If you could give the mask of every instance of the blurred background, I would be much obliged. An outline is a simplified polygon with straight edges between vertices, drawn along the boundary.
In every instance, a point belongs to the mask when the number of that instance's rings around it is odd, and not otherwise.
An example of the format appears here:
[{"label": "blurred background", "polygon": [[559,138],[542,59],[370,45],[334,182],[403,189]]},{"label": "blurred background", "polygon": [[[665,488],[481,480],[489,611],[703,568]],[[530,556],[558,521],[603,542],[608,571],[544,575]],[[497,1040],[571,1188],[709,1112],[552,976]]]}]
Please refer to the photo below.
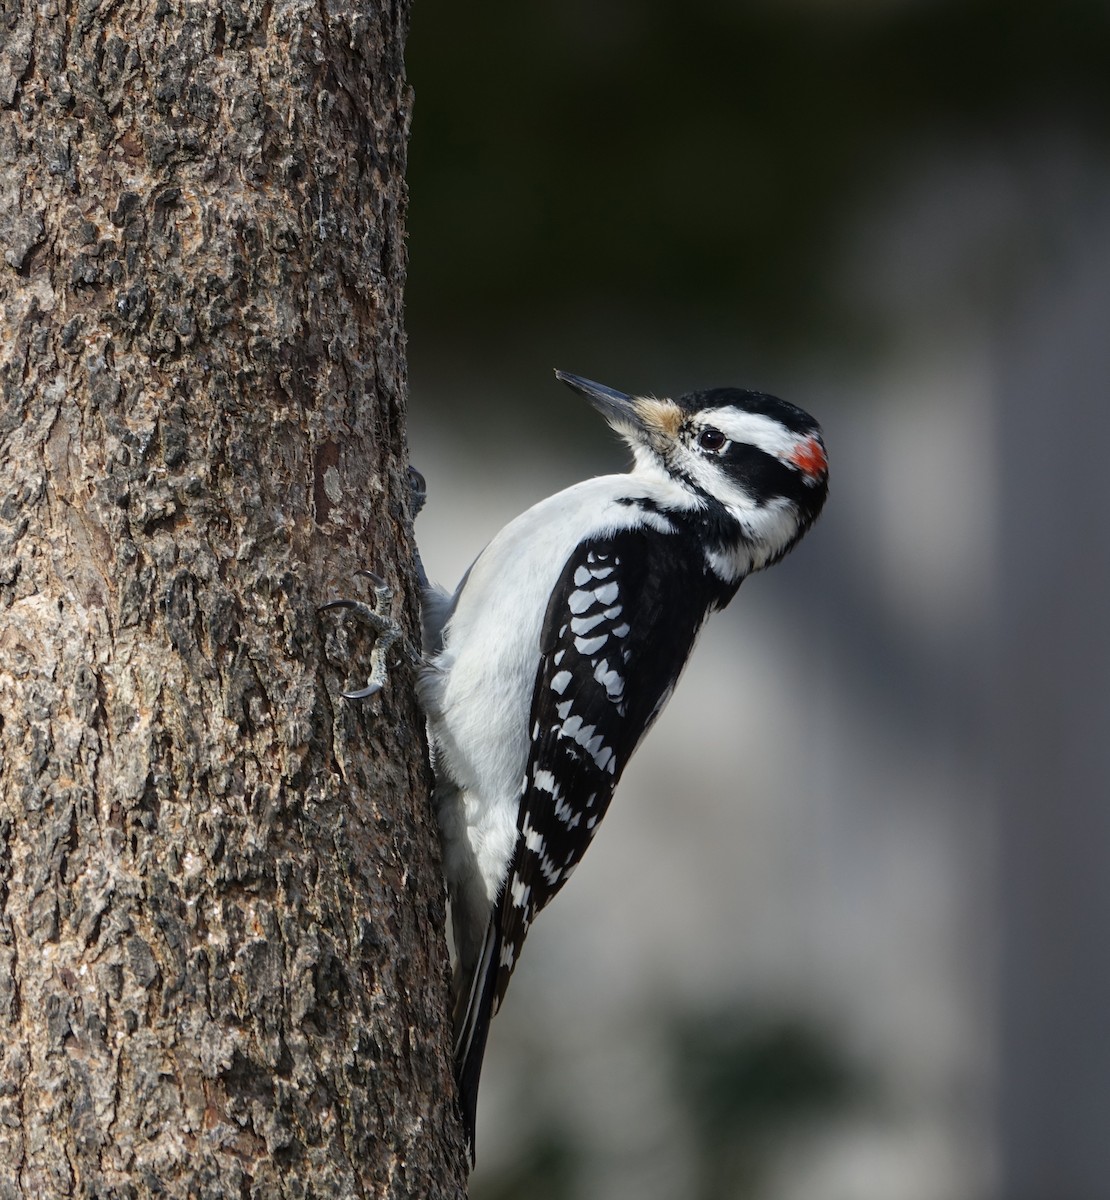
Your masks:
[{"label": "blurred background", "polygon": [[536,925],[491,1039],[480,1110],[475,1200],[729,1200],[1103,1200],[1110,1197],[1110,411],[1110,8],[1100,0],[808,0],[486,4],[418,0],[407,58],[416,99],[411,151],[408,315],[412,454],[430,484],[418,531],[430,573],[452,587],[484,542],[528,504],[587,475],[625,468],[625,452],[585,403],[552,379],[555,366],[631,391],[671,394],[720,383],[765,389],[808,408],[824,424],[832,469],[827,513],[792,557],[746,585],[708,629],[676,697],[626,774],[601,832],[572,883]]}]

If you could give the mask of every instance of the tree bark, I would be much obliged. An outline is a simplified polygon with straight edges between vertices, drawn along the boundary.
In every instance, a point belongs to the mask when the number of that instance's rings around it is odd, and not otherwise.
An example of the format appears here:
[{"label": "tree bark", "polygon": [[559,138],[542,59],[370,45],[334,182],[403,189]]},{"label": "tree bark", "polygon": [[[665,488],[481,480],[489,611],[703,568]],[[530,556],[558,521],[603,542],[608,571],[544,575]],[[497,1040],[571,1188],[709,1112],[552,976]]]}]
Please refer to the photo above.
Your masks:
[{"label": "tree bark", "polygon": [[404,176],[409,100],[402,59],[408,9],[330,0],[51,0],[0,7],[0,964],[0,1197],[462,1196],[466,1178],[449,1070],[443,900],[420,717],[403,666],[380,700],[356,707],[337,694],[367,672],[369,634],[315,606],[352,588],[355,569],[370,565],[396,587],[395,611],[416,638],[404,438],[405,363],[402,324]]}]

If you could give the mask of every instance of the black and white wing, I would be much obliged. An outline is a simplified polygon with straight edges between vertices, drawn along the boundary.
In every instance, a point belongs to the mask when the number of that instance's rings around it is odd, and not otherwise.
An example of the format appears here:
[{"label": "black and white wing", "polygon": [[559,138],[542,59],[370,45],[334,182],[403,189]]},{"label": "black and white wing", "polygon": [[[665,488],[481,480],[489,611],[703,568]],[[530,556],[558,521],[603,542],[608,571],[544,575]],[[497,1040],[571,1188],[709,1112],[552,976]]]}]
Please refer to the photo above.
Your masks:
[{"label": "black and white wing", "polygon": [[530,753],[523,781],[516,846],[502,894],[492,916],[479,970],[471,983],[456,1041],[456,1061],[464,1118],[472,1138],[478,1081],[489,1021],[502,1000],[532,920],[564,884],[584,854],[610,802],[615,787],[640,740],[669,699],[707,612],[726,603],[735,590],[708,572],[703,556],[683,538],[641,526],[582,543],[567,562],[552,594],[541,635],[540,660],[530,711]]},{"label": "black and white wing", "polygon": [[564,884],[584,854],[610,802],[615,786],[640,741],[669,698],[709,608],[725,602],[720,583],[706,571],[703,558],[679,537],[640,527],[582,544],[567,562],[548,608],[541,641],[541,662],[533,694],[530,719],[531,748],[519,811],[517,844],[500,904],[501,923],[494,1011],[500,1005],[531,922]]}]

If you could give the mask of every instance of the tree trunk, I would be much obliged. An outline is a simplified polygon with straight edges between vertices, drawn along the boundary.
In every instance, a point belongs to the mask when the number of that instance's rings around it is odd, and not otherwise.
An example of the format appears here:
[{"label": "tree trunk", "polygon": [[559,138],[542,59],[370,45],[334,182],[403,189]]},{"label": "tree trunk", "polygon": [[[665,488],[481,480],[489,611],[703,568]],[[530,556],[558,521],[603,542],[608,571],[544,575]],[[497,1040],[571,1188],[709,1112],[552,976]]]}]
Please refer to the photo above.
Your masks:
[{"label": "tree trunk", "polygon": [[382,698],[359,707],[338,696],[368,670],[369,635],[316,605],[352,588],[355,569],[370,565],[396,587],[395,611],[416,637],[404,441],[404,174],[409,98],[401,59],[408,11],[332,0],[55,0],[0,8],[0,1055],[0,1197],[462,1196],[465,1171],[450,1085],[442,889],[411,670],[400,667]]}]

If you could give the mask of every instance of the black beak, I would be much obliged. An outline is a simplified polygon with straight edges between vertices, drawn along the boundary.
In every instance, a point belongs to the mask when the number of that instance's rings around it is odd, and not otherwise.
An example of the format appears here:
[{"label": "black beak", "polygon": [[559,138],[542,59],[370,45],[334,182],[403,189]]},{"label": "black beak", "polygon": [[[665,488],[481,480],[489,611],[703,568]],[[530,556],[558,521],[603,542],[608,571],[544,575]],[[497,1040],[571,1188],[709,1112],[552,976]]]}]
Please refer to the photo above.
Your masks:
[{"label": "black beak", "polygon": [[606,386],[563,371],[555,370],[556,378],[586,397],[610,424],[639,427],[641,423],[636,411],[634,397]]}]

